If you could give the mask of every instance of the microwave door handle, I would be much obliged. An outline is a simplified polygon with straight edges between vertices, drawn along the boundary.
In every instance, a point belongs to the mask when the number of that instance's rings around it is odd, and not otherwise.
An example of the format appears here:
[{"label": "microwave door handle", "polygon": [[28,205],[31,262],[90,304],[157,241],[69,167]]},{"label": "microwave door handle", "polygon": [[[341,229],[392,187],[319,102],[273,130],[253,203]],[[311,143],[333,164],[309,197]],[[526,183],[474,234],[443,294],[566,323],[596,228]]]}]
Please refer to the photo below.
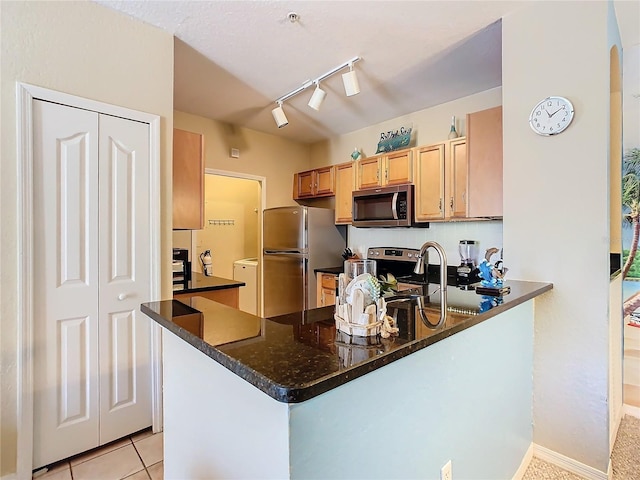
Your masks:
[{"label": "microwave door handle", "polygon": [[397,206],[398,198],[398,193],[400,192],[396,192],[393,194],[392,203],[392,210],[393,218],[394,220],[398,220]]}]

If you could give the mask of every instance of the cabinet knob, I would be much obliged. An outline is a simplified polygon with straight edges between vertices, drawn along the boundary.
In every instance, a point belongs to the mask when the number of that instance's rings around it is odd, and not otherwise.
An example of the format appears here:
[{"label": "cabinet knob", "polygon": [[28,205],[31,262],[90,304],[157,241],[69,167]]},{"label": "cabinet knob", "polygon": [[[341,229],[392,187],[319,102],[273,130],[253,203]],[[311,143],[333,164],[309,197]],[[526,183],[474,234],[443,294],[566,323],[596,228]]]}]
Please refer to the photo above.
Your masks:
[{"label": "cabinet knob", "polygon": [[128,296],[128,295],[124,293],[120,293],[117,297],[118,300],[121,301],[125,300]]}]

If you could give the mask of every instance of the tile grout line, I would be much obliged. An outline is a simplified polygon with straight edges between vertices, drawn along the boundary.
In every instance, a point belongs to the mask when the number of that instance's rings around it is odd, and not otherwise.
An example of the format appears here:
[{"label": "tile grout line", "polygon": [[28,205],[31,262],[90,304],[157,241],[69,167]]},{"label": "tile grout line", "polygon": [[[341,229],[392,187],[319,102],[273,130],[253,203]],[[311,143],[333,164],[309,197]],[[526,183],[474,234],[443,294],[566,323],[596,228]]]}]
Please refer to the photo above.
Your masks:
[{"label": "tile grout line", "polygon": [[131,442],[133,445],[134,449],[140,460],[147,475],[150,480],[151,478],[151,476],[147,468],[147,466],[143,459],[142,458],[137,448],[136,447],[135,442],[134,442],[132,437],[130,437]]}]

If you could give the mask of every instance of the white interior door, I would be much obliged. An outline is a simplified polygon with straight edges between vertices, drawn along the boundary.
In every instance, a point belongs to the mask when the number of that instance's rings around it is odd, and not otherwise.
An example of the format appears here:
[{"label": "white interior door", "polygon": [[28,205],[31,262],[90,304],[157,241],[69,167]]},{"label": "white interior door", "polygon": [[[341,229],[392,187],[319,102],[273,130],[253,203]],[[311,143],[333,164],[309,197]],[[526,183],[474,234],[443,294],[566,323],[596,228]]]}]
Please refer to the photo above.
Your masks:
[{"label": "white interior door", "polygon": [[96,113],[41,101],[34,101],[34,253],[34,333],[34,469],[98,445],[99,438],[98,369],[98,159],[98,117]]},{"label": "white interior door", "polygon": [[99,156],[100,160],[99,181],[100,206],[99,221],[100,294],[99,325],[100,377],[100,445],[152,425],[151,387],[150,320],[139,311],[139,304],[151,298],[149,254],[150,237],[149,218],[149,128],[148,124],[100,114],[99,123]]},{"label": "white interior door", "polygon": [[138,304],[150,297],[151,272],[148,251],[150,241],[149,214],[149,128],[148,124],[42,101],[34,101],[34,249],[38,257],[34,274],[35,303],[34,394],[34,468],[74,455],[151,425],[150,330],[149,320],[138,312]]}]

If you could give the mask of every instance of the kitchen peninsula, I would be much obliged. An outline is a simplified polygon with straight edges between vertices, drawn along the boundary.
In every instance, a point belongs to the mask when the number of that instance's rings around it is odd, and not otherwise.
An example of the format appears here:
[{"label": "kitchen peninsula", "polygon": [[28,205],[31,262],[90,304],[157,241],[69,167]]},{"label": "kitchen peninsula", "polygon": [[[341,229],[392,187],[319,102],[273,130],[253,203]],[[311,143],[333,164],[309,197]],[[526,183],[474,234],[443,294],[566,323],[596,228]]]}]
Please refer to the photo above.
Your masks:
[{"label": "kitchen peninsula", "polygon": [[196,296],[204,297],[229,306],[234,308],[238,308],[239,302],[239,288],[245,286],[244,282],[237,281],[215,276],[206,276],[198,272],[193,271],[188,281],[174,285],[174,299],[188,302],[189,298]]},{"label": "kitchen peninsula", "polygon": [[[388,339],[351,337],[336,333],[332,306],[267,319],[256,317],[197,296],[185,304],[172,300],[142,304],[141,310],[168,330],[163,334],[165,434],[165,478],[435,478],[448,459],[460,478],[512,478],[532,443],[533,304],[535,297],[553,289],[549,283],[510,281],[511,293],[503,297],[485,297],[453,287],[448,288],[449,303],[444,324],[436,327],[439,312],[438,295],[406,296],[388,302],[388,313],[397,317],[400,335]],[[423,309],[417,308],[416,299],[421,298]]]}]

